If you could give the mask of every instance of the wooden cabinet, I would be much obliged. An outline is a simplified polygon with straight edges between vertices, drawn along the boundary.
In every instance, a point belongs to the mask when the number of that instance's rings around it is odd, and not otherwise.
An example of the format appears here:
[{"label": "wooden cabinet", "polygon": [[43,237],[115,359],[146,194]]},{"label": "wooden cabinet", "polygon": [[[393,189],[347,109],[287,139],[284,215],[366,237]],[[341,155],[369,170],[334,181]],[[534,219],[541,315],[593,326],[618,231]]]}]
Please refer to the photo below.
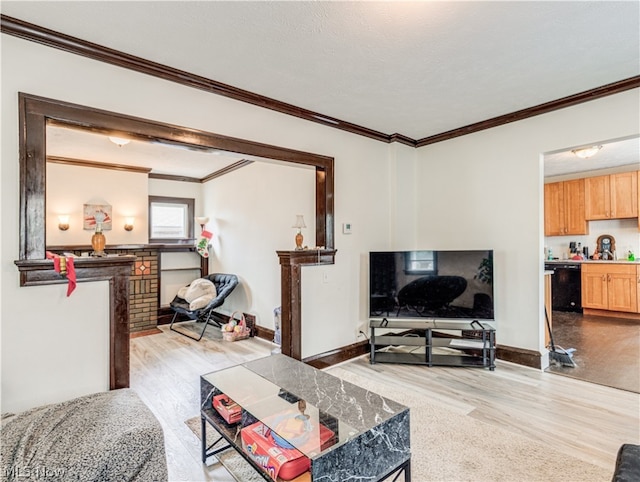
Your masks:
[{"label": "wooden cabinet", "polygon": [[585,192],[586,206],[586,220],[618,219],[638,217],[638,171],[586,178]]},{"label": "wooden cabinet", "polygon": [[545,236],[571,235],[577,235],[588,234],[588,226],[585,214],[585,178],[567,181],[544,184],[544,198]]},{"label": "wooden cabinet", "polygon": [[640,288],[638,266],[631,264],[612,264],[608,263],[598,264],[585,264],[582,267],[582,307],[586,308],[634,313],[638,313],[638,299]]}]

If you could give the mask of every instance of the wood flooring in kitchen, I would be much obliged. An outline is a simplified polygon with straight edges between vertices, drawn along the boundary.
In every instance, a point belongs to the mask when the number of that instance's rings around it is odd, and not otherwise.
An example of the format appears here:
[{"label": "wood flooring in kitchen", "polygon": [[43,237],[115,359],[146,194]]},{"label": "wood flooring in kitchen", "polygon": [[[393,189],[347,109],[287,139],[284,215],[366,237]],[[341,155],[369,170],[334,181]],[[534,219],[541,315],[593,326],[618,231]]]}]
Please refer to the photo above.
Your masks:
[{"label": "wood flooring in kitchen", "polygon": [[547,371],[607,386],[640,393],[640,321],[588,315],[577,313],[553,311],[553,335],[555,344],[565,349],[576,348],[573,358],[577,366],[573,367],[551,365]]}]

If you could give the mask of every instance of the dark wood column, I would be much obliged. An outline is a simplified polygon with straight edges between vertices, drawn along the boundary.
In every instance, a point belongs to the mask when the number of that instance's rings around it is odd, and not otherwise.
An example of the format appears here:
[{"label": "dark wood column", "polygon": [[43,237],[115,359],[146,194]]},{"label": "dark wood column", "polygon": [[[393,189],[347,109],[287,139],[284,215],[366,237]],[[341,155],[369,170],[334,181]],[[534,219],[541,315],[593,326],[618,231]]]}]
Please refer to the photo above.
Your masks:
[{"label": "dark wood column", "polygon": [[[109,349],[110,381],[110,390],[129,387],[130,376],[129,372],[130,358],[129,331],[129,280],[132,268],[136,257],[131,255],[118,256],[101,258],[75,258],[74,263],[77,281],[82,282],[108,280],[109,284],[110,311],[109,316],[110,344]],[[67,279],[55,271],[51,258],[42,260],[19,260],[15,262],[20,272],[21,286],[28,286],[67,283]],[[79,296],[76,292],[70,296]]]},{"label": "dark wood column", "polygon": [[301,272],[302,266],[326,265],[334,264],[336,250],[332,249],[318,250],[277,251],[281,267],[281,345],[282,353],[295,359],[301,360],[301,332],[302,328],[301,311]]}]

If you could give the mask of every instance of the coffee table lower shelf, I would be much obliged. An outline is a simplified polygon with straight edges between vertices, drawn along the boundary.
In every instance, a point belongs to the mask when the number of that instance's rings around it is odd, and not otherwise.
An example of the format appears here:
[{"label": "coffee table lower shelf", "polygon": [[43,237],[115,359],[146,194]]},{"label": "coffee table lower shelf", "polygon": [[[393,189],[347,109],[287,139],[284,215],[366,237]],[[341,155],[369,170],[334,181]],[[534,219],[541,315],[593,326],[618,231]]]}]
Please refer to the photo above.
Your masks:
[{"label": "coffee table lower shelf", "polygon": [[[411,465],[409,408],[380,396],[373,396],[362,388],[286,356],[277,354],[206,374],[200,377],[201,438],[202,460],[205,465],[208,458],[232,447],[262,479],[273,482],[273,469],[279,472],[277,482],[304,482],[360,480],[371,482],[411,481]],[[301,451],[309,460],[309,465],[288,465],[286,471],[279,470],[285,466],[263,468],[265,456],[273,456],[264,437],[260,423],[268,424],[275,423],[274,417],[300,411],[306,415],[312,427],[318,427],[320,433],[311,438]],[[213,406],[218,394],[224,394],[241,408],[240,421],[235,424],[226,423],[227,412],[219,413]],[[249,453],[243,449],[248,440],[255,440]],[[207,432],[213,428],[219,436],[207,438]],[[285,455],[297,461],[294,454]],[[236,421],[236,414],[228,420]],[[299,471],[309,467],[302,475]]]},{"label": "coffee table lower shelf", "polygon": [[[209,409],[205,409],[201,411],[201,453],[203,465],[209,457],[210,457],[229,449],[234,449],[261,477],[267,481],[273,482],[273,479],[245,453],[241,446],[238,445],[236,441],[239,436],[239,430],[238,426],[229,425],[224,420],[215,410]],[[405,462],[391,471],[379,480],[384,480],[396,474],[396,478],[391,479],[395,482],[399,479],[400,475],[404,475],[404,480],[407,482],[411,481],[411,466],[410,459]],[[295,478],[286,481],[278,477],[277,482],[311,482],[311,475],[308,471]],[[206,436],[208,423],[220,436],[211,444],[207,445]]]},{"label": "coffee table lower shelf", "polygon": [[[239,434],[236,426],[230,426],[213,410],[203,410],[201,415],[202,451],[202,458],[203,464],[210,457],[226,450],[233,449],[249,463],[260,476],[266,480],[273,482],[271,478],[243,451],[241,447],[234,442]],[[210,424],[220,436],[211,445],[207,446],[206,438],[207,424]],[[286,482],[307,482],[311,482],[311,477],[308,471],[299,476]],[[285,482],[283,479],[278,478],[277,482]]]}]

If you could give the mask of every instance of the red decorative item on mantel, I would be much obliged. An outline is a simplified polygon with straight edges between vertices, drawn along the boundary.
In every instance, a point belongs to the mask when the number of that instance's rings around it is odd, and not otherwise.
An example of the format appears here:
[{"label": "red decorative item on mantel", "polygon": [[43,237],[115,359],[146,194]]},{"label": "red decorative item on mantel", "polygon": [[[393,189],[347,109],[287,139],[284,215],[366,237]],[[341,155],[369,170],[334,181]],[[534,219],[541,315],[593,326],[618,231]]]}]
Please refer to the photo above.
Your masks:
[{"label": "red decorative item on mantel", "polygon": [[55,271],[66,277],[68,279],[67,298],[76,289],[77,282],[73,257],[63,257],[47,250],[46,255],[46,259],[53,259]]}]

